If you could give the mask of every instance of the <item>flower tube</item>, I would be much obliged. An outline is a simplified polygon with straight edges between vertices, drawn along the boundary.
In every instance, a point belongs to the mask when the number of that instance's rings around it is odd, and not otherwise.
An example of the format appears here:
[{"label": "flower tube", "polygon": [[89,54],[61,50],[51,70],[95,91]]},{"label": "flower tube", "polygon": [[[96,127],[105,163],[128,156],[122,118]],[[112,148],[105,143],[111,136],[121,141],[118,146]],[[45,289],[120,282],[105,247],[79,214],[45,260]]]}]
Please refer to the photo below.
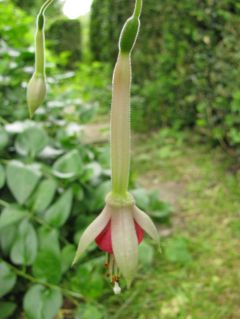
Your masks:
[{"label": "flower tube", "polygon": [[76,263],[79,258],[91,242],[95,241],[98,247],[103,251],[107,252],[108,256],[106,264],[113,287],[114,293],[119,294],[121,290],[119,283],[121,274],[125,279],[129,287],[136,272],[138,261],[138,246],[144,238],[144,231],[155,240],[158,240],[158,232],[155,226],[147,214],[142,211],[135,205],[135,201],[133,197],[128,191],[130,164],[130,100],[131,78],[131,53],[138,35],[140,24],[140,16],[142,4],[142,0],[136,0],[135,9],[133,14],[126,22],[121,33],[119,43],[119,53],[113,74],[112,91],[111,118],[111,165],[112,189],[105,199],[106,204],[103,210],[100,214],[88,227],[83,233],[81,237],[73,264]]},{"label": "flower tube", "polygon": [[45,64],[45,42],[44,25],[45,21],[44,14],[48,6],[55,0],[47,0],[41,8],[37,17],[37,29],[35,37],[35,70],[28,84],[27,89],[27,101],[29,112],[30,117],[32,117],[37,108],[43,103],[46,95],[46,87]]}]

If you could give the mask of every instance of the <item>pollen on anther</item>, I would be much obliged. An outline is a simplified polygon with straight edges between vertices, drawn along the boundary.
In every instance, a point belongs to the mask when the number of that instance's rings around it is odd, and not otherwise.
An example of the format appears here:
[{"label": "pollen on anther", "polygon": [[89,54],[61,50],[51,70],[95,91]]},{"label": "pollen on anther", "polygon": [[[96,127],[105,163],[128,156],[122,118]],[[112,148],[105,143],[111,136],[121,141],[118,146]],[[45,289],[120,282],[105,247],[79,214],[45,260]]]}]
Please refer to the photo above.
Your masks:
[{"label": "pollen on anther", "polygon": [[116,295],[121,293],[121,287],[120,287],[118,282],[116,281],[114,284],[113,291],[115,295],[116,293]]}]

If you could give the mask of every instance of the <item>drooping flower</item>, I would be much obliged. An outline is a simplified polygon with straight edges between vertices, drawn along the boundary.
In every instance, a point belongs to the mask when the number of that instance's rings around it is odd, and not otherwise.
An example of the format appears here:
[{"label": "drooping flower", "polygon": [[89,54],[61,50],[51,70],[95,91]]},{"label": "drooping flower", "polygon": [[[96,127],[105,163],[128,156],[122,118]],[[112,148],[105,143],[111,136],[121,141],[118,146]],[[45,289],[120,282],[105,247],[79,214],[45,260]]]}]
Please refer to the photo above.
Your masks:
[{"label": "drooping flower", "polygon": [[144,231],[155,240],[158,240],[158,231],[149,217],[135,205],[134,199],[128,191],[130,164],[130,99],[131,77],[131,53],[137,38],[140,25],[139,17],[141,12],[142,0],[136,0],[135,10],[133,14],[126,22],[121,33],[119,43],[119,53],[113,75],[111,117],[111,151],[112,191],[106,196],[106,205],[100,214],[88,227],[81,236],[76,255],[73,263],[74,265],[92,241],[95,241],[98,247],[102,250],[108,252],[108,259],[106,263],[111,281],[114,286],[113,289],[116,294],[120,293],[119,278],[122,273],[129,287],[136,271],[138,262],[138,246],[144,238]]},{"label": "drooping flower", "polygon": [[117,266],[129,285],[136,271],[138,259],[138,244],[140,244],[143,239],[144,231],[152,238],[157,241],[158,237],[158,231],[147,214],[146,214],[137,207],[132,197],[127,198],[123,204],[121,201],[118,202],[109,195],[106,199],[106,205],[100,214],[88,227],[84,232],[80,240],[76,256],[74,262],[74,264],[94,239],[101,250],[106,251],[109,255],[108,265],[110,273],[110,277],[113,282],[118,281],[118,272],[114,271]]}]

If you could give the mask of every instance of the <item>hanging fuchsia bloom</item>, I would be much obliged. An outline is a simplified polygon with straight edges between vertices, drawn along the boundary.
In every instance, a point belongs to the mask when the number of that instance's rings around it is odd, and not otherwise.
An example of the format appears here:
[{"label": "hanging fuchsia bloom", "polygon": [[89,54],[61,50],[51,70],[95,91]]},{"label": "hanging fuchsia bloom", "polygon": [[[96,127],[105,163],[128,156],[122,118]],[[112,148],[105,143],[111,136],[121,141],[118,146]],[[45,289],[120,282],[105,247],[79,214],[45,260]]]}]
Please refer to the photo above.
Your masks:
[{"label": "hanging fuchsia bloom", "polygon": [[142,0],[136,0],[135,10],[132,17],[128,19],[124,26],[120,37],[119,46],[119,53],[114,72],[113,77],[111,116],[111,159],[112,181],[112,189],[111,193],[107,195],[105,207],[100,214],[88,227],[84,232],[80,240],[75,258],[73,263],[75,263],[91,242],[95,241],[99,248],[108,253],[108,259],[106,265],[109,270],[110,279],[114,286],[113,290],[116,294],[120,293],[119,278],[122,273],[129,286],[136,271],[138,260],[138,246],[144,238],[144,231],[155,240],[158,240],[158,232],[148,215],[135,206],[135,202],[132,196],[128,191],[130,164],[130,99],[131,77],[131,52],[137,37],[140,24],[139,18],[142,4]]}]

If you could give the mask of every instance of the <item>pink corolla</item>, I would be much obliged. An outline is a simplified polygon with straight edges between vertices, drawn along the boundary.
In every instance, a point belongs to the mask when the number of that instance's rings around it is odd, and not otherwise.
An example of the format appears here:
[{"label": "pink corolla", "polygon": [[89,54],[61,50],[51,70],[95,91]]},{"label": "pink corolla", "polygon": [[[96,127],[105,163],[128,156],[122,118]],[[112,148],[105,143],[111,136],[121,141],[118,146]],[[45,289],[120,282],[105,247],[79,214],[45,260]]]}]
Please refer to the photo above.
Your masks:
[{"label": "pink corolla", "polygon": [[119,278],[118,271],[114,270],[116,264],[129,286],[136,272],[138,261],[138,246],[143,239],[144,231],[156,241],[158,238],[158,231],[149,217],[149,216],[139,209],[135,204],[133,199],[129,199],[129,202],[122,203],[113,201],[110,194],[106,201],[106,205],[100,214],[88,227],[84,232],[80,240],[77,252],[76,259],[78,259],[88,246],[92,242],[95,240],[99,248],[109,254],[109,259],[107,263],[110,273],[110,279],[115,283]]},{"label": "pink corolla", "polygon": [[108,259],[106,265],[109,271],[110,279],[114,286],[114,293],[120,293],[119,279],[121,274],[125,279],[129,286],[136,272],[138,261],[138,246],[144,238],[144,231],[155,240],[158,240],[158,232],[148,215],[139,209],[135,204],[134,198],[128,191],[130,164],[130,99],[131,77],[131,52],[136,40],[138,34],[140,23],[139,18],[142,4],[142,0],[136,0],[135,10],[132,16],[127,21],[124,26],[120,37],[119,46],[119,53],[113,75],[111,117],[111,159],[112,181],[112,191],[106,196],[106,205],[100,214],[88,227],[81,236],[74,262],[75,263],[87,248],[91,242],[95,241],[99,248],[108,253]]}]

